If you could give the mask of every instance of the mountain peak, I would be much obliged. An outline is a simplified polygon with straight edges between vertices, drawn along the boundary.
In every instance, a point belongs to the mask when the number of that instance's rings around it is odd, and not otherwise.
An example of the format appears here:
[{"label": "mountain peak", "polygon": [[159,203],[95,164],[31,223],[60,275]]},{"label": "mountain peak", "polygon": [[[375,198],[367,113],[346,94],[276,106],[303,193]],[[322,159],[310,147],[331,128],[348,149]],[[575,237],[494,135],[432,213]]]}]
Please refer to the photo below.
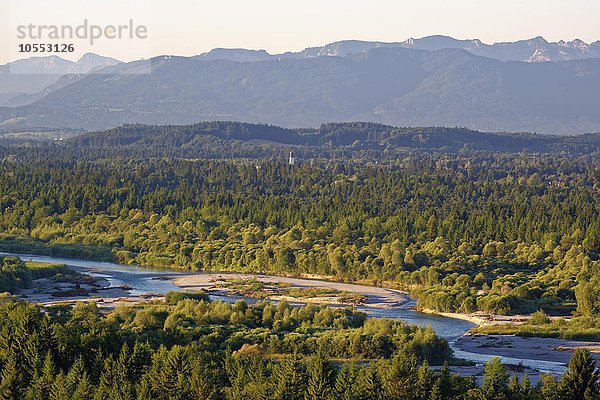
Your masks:
[{"label": "mountain peak", "polygon": [[201,54],[193,58],[207,60],[227,60],[241,62],[247,62],[264,61],[270,59],[271,55],[264,49],[256,50],[237,48],[215,48],[208,52]]},{"label": "mountain peak", "polygon": [[111,60],[115,62],[122,62],[113,58],[100,55],[96,54],[97,53],[88,52],[81,56],[77,62],[85,62],[93,60]]},{"label": "mountain peak", "polygon": [[549,43],[544,37],[540,36],[536,36],[535,38],[531,39],[531,41],[539,42],[547,44]]},{"label": "mountain peak", "polygon": [[75,74],[87,74],[98,70],[105,67],[115,65],[122,62],[113,58],[102,56],[97,54],[89,52],[80,57],[80,58],[71,68],[70,73]]},{"label": "mountain peak", "polygon": [[48,56],[36,56],[25,59],[17,60],[2,66],[9,69],[12,74],[54,74],[61,75],[67,72],[70,67],[75,64],[72,61],[66,60],[56,55],[52,55]]}]

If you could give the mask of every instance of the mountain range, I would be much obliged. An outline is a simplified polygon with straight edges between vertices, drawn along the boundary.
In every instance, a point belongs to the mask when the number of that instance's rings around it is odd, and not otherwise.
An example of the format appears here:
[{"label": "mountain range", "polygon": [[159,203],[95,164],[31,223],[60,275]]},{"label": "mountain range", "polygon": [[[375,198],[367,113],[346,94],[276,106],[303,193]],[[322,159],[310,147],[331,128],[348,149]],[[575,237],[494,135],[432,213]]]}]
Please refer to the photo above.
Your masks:
[{"label": "mountain range", "polygon": [[[318,126],[323,122],[364,120],[399,126],[458,126],[488,131],[536,132],[551,134],[572,134],[600,131],[600,42],[586,44],[580,41],[550,43],[541,38],[509,43],[485,44],[478,40],[458,40],[441,35],[395,43],[344,41],[302,51],[271,55],[267,52],[242,49],[218,49],[193,57],[162,56],[151,59],[151,73],[135,74],[147,61],[123,62],[91,55],[75,64],[63,63],[58,57],[31,59],[34,64],[57,72],[49,84],[46,76],[21,82],[2,75],[0,66],[0,101],[4,92],[20,90],[20,95],[10,99],[12,107],[0,108],[0,130],[38,127],[61,128],[105,129],[128,123],[163,124],[183,124],[219,119],[275,124],[288,127]],[[84,74],[95,69],[99,74]]]},{"label": "mountain range", "polygon": [[213,60],[222,59],[241,62],[296,58],[309,58],[323,56],[335,56],[342,57],[382,47],[391,48],[406,48],[420,50],[460,49],[465,50],[475,55],[496,59],[502,61],[540,62],[555,61],[568,61],[600,57],[600,40],[589,44],[577,39],[570,41],[548,42],[542,37],[535,38],[513,42],[502,42],[491,44],[487,44],[478,39],[460,40],[451,37],[439,35],[435,35],[417,39],[411,38],[401,42],[379,42],[350,40],[331,43],[321,47],[312,47],[299,52],[289,52],[271,55],[264,50],[230,49],[217,48],[196,57],[200,59]]},{"label": "mountain range", "polygon": [[87,53],[76,62],[63,59],[55,55],[43,57],[34,57],[27,59],[19,60],[0,66],[0,106],[17,106],[29,104],[42,97],[54,89],[50,87],[57,82],[62,76],[87,74],[107,66],[119,64],[121,61],[91,53]]}]

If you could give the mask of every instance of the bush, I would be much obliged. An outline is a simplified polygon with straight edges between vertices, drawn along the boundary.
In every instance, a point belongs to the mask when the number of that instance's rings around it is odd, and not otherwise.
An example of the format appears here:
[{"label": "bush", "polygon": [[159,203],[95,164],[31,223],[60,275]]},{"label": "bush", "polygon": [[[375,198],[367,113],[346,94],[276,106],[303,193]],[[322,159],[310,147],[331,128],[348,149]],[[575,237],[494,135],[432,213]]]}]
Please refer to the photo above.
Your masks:
[{"label": "bush", "polygon": [[171,291],[166,294],[165,298],[165,302],[172,305],[176,304],[181,301],[187,299],[210,301],[209,297],[207,293],[203,291],[193,292],[175,292]]},{"label": "bush", "polygon": [[531,318],[529,319],[528,323],[532,325],[544,325],[550,323],[550,319],[542,309],[531,314]]}]

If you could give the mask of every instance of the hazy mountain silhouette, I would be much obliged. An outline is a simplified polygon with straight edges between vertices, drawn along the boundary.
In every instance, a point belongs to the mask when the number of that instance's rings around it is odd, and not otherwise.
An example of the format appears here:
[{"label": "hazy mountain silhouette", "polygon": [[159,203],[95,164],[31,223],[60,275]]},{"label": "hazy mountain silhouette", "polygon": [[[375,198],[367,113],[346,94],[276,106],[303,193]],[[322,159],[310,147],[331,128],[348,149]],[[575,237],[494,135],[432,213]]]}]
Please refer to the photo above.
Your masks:
[{"label": "hazy mountain silhouette", "polygon": [[[268,123],[291,127],[319,126],[323,122],[366,120],[399,126],[459,126],[489,131],[525,131],[555,134],[569,134],[600,131],[600,58],[553,62],[531,62],[503,61],[476,55],[462,48],[418,51],[415,47],[436,48],[458,42],[456,46],[467,47],[477,45],[472,41],[460,41],[440,36],[405,42],[401,45],[353,41],[342,42],[292,55],[269,56],[265,51],[218,50],[192,58],[167,56],[151,59],[152,73],[134,74],[147,63],[142,61],[119,64],[103,68],[98,75],[66,75],[51,86],[43,96],[27,106],[0,110],[0,121],[6,127],[60,127],[103,129],[127,123],[172,124],[192,123],[203,120],[229,120]],[[239,61],[219,59],[226,56]]]},{"label": "hazy mountain silhouette", "polygon": [[199,59],[215,60],[248,61],[262,61],[270,59],[301,58],[309,58],[323,56],[335,56],[342,57],[382,47],[396,47],[422,50],[461,49],[477,55],[504,61],[542,62],[549,61],[568,61],[600,57],[600,41],[589,44],[577,39],[572,41],[549,42],[540,37],[512,42],[502,42],[491,44],[485,44],[480,39],[464,40],[459,40],[448,36],[436,35],[417,39],[412,38],[402,42],[381,42],[350,40],[336,42],[320,47],[311,47],[299,52],[289,52],[282,54],[271,55],[264,50],[228,49],[215,49],[210,52],[199,55]]},{"label": "hazy mountain silhouette", "polygon": [[86,53],[76,63],[56,56],[32,57],[28,59],[19,60],[0,66],[0,106],[17,106],[29,104],[46,95],[53,89],[49,87],[54,84],[62,77],[69,74],[86,74],[107,66],[118,64],[121,61],[91,53]]}]

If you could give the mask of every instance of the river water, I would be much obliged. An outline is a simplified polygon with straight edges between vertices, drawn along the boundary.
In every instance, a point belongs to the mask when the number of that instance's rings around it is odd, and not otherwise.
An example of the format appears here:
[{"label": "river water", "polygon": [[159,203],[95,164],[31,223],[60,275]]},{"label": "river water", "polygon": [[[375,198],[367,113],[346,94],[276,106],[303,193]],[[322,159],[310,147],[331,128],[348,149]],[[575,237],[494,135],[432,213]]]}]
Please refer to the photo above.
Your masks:
[{"label": "river water", "polygon": [[[10,254],[25,260],[40,262],[65,264],[81,273],[104,278],[113,286],[127,285],[131,288],[129,292],[133,297],[150,293],[160,295],[172,291],[177,291],[181,289],[168,279],[159,279],[173,276],[191,274],[175,270],[156,269],[137,266],[94,261],[27,254]],[[399,306],[392,306],[385,308],[363,306],[355,307],[371,317],[382,317],[402,320],[407,323],[422,326],[431,326],[439,336],[446,338],[454,351],[455,356],[480,364],[487,362],[493,355],[479,354],[462,351],[454,346],[456,339],[463,335],[476,325],[468,321],[423,313],[417,312],[414,308],[415,302],[410,302]],[[527,367],[544,372],[562,374],[565,370],[565,365],[561,363],[505,357],[500,357],[503,363],[515,365],[521,364]],[[246,298],[239,296],[210,296],[215,300],[220,300],[231,302],[242,299],[250,303],[256,302],[256,299]]]}]

